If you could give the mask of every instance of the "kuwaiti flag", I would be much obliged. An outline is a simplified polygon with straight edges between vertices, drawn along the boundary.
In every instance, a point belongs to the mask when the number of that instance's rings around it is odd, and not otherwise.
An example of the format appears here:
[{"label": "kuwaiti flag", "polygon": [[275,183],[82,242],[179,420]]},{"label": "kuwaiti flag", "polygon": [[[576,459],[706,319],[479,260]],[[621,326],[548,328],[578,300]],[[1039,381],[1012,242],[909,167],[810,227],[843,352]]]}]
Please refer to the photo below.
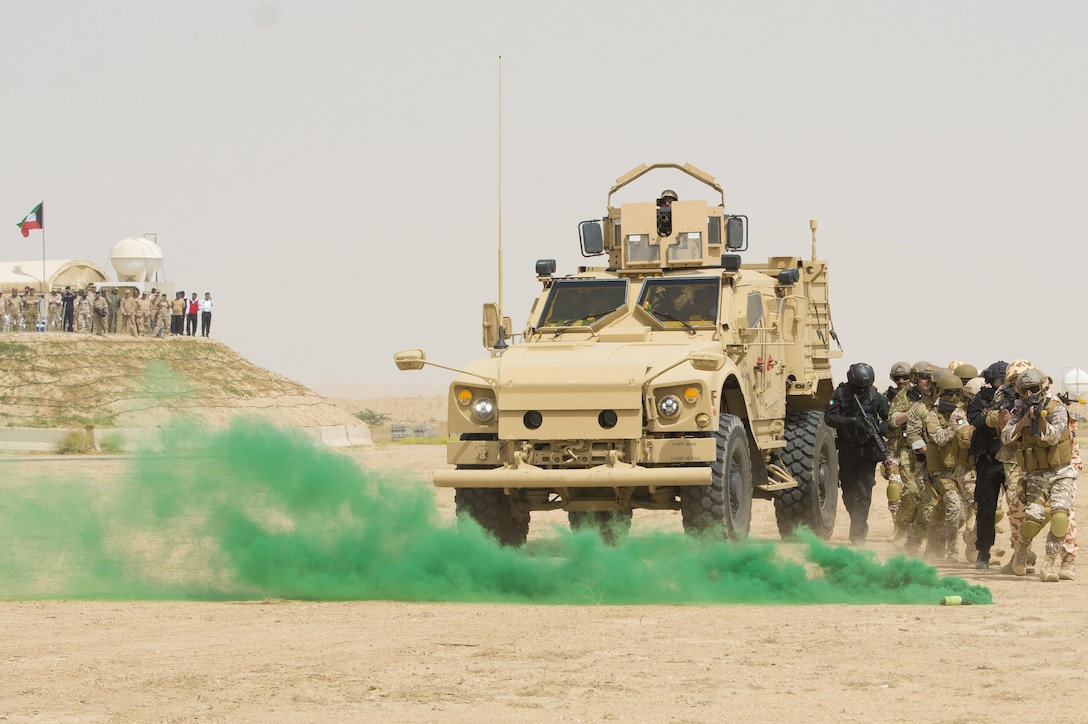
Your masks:
[{"label": "kuwaiti flag", "polygon": [[44,224],[43,215],[43,202],[37,205],[18,225],[24,237],[29,237],[29,230],[39,229],[43,229]]}]

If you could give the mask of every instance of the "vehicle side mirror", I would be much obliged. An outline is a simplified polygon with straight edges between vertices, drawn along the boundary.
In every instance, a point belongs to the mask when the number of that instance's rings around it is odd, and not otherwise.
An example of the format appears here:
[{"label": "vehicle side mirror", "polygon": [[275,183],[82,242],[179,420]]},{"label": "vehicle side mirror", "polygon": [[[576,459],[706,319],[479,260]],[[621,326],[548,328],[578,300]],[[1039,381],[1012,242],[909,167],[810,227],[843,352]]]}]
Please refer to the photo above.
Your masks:
[{"label": "vehicle side mirror", "polygon": [[741,216],[728,216],[726,223],[726,248],[733,250],[746,250],[747,248],[745,217]]},{"label": "vehicle side mirror", "polygon": [[417,370],[422,369],[425,365],[426,356],[424,350],[420,349],[411,349],[395,353],[394,358],[395,363],[399,370]]},{"label": "vehicle side mirror", "polygon": [[500,323],[504,332],[502,340],[511,339],[511,321],[509,317],[502,317],[497,303],[489,302],[483,305],[483,316],[482,321],[483,343],[486,349],[494,349],[499,345],[500,337]]},{"label": "vehicle side mirror", "polygon": [[582,253],[584,257],[598,256],[604,253],[603,233],[600,221],[592,220],[579,223],[579,234]]}]

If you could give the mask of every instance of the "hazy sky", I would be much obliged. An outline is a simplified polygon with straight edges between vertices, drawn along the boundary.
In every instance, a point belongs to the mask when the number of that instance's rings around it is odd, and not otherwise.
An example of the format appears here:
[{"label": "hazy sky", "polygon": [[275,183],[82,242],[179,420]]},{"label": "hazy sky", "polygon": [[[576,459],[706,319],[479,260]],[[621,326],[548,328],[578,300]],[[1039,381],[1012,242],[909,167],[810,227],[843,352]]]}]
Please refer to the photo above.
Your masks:
[{"label": "hazy sky", "polygon": [[[1,209],[8,224],[3,259],[41,258],[41,232],[23,240],[15,224],[44,198],[48,258],[87,258],[105,269],[114,242],[153,231],[163,249],[165,274],[180,289],[212,292],[217,304],[212,334],[256,363],[328,394],[443,393],[451,372],[397,372],[392,352],[421,345],[432,360],[460,366],[481,354],[480,305],[497,297],[498,135],[498,55],[502,60],[503,226],[506,312],[520,331],[537,288],[534,260],[556,257],[561,274],[580,265],[576,223],[604,215],[607,191],[617,177],[642,162],[690,162],[715,176],[726,192],[727,209],[750,217],[750,260],[810,252],[809,218],[819,218],[819,255],[830,261],[833,320],[845,350],[837,374],[858,359],[873,363],[883,386],[891,362],[1030,358],[1057,379],[1065,368],[1088,366],[1083,335],[1088,106],[1084,91],[1088,62],[1084,3],[898,2],[248,2],[8,2],[0,61],[6,70]],[[687,177],[651,175],[620,200],[650,200],[666,185],[686,196],[708,197]]]}]

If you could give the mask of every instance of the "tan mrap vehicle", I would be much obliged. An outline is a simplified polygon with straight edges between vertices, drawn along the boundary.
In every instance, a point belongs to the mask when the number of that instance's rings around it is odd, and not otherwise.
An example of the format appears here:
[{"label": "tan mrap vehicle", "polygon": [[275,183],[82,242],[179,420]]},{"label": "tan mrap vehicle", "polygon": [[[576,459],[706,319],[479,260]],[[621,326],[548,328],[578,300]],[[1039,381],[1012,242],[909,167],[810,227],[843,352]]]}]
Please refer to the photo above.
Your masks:
[{"label": "tan mrap vehicle", "polygon": [[[829,347],[833,338],[826,262],[815,260],[815,221],[812,261],[785,255],[757,263],[742,263],[740,253],[747,249],[746,217],[725,213],[723,189],[710,176],[689,164],[644,164],[621,177],[609,192],[607,217],[579,225],[583,256],[607,256],[607,265],[580,268],[576,275],[556,276],[554,260],[537,261],[537,278],[542,287],[519,342],[507,344],[509,324],[494,303],[484,304],[484,342],[491,354],[460,370],[428,361],[423,350],[407,350],[394,355],[400,370],[419,369],[428,364],[459,372],[449,389],[449,432],[461,439],[448,443],[447,459],[455,468],[435,471],[434,485],[455,488],[456,509],[509,546],[525,543],[532,511],[566,509],[572,528],[597,527],[609,541],[627,532],[634,509],[679,509],[685,531],[739,539],[749,534],[753,497],[773,499],[780,533],[786,537],[802,524],[826,539],[833,529],[836,511],[838,467],[833,431],[823,422],[822,411],[833,390],[829,361],[842,353]],[[611,204],[614,193],[650,171],[677,168],[716,191],[718,201],[674,200],[666,193],[656,202]]]}]

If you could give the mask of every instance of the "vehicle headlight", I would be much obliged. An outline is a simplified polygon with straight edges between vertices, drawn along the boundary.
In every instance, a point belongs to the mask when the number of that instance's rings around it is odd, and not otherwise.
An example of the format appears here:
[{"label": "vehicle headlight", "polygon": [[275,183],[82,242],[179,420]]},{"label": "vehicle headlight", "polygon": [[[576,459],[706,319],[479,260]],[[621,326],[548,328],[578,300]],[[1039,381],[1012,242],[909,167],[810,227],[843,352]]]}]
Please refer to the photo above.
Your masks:
[{"label": "vehicle headlight", "polygon": [[489,422],[495,417],[495,403],[493,399],[482,397],[475,400],[472,405],[473,414],[480,422]]},{"label": "vehicle headlight", "polygon": [[658,402],[658,410],[661,415],[666,418],[672,418],[679,414],[680,408],[680,400],[674,395],[668,395]]}]

